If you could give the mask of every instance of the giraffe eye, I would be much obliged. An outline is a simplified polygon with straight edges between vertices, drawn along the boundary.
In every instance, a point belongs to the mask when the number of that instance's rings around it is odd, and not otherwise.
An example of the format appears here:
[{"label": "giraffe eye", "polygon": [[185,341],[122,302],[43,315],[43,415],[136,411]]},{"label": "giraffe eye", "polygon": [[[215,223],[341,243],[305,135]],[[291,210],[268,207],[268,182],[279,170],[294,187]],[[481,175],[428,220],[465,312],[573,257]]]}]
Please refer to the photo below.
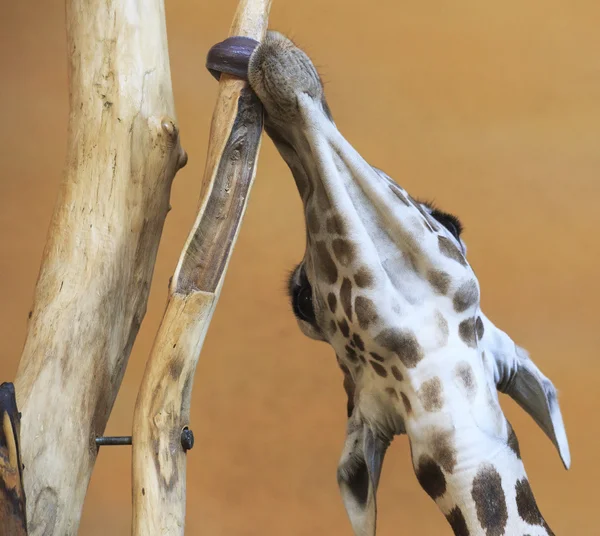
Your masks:
[{"label": "giraffe eye", "polygon": [[446,228],[456,239],[460,241],[460,237],[463,230],[463,226],[461,221],[457,217],[452,214],[447,213],[433,207],[431,214],[434,218]]},{"label": "giraffe eye", "polygon": [[297,288],[295,292],[294,291],[293,302],[294,310],[298,317],[306,322],[313,323],[315,322],[315,315],[312,297],[312,288],[307,282]]},{"label": "giraffe eye", "polygon": [[458,240],[460,236],[459,230],[457,228],[450,220],[443,222],[444,226],[452,233],[454,237]]},{"label": "giraffe eye", "polygon": [[301,263],[290,273],[288,281],[288,295],[290,296],[293,312],[297,318],[311,324],[314,328],[319,329],[316,325],[316,317],[313,303],[312,288],[305,271],[303,264]]}]

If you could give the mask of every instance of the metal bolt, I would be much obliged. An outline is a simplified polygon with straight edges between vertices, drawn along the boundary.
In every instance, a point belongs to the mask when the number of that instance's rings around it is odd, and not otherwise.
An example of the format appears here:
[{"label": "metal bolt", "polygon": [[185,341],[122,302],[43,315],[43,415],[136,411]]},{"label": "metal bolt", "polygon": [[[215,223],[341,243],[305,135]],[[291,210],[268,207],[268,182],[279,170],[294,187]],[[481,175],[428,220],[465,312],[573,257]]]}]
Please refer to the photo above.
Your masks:
[{"label": "metal bolt", "polygon": [[100,437],[96,437],[95,442],[98,447],[103,446],[111,446],[132,445],[132,436],[102,436]]},{"label": "metal bolt", "polygon": [[193,448],[194,442],[194,435],[192,430],[187,427],[184,427],[181,433],[181,445],[185,452]]}]

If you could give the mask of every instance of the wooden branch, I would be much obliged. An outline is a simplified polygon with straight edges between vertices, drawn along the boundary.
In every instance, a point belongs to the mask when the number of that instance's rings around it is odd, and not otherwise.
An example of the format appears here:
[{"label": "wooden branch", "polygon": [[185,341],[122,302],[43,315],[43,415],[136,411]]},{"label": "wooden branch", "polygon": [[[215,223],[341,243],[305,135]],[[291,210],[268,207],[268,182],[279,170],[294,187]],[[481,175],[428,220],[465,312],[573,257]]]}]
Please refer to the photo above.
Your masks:
[{"label": "wooden branch", "polygon": [[82,506],[97,453],[95,436],[102,435],[121,382],[131,349],[145,312],[158,246],[168,208],[171,184],[177,170],[186,164],[186,156],[179,143],[172,92],[163,0],[124,2],[116,0],[66,0],[66,11],[70,104],[66,166],[46,244],[16,382],[18,400],[23,413],[21,440],[30,535],[61,536],[77,534]]},{"label": "wooden branch", "polygon": [[[181,441],[182,430],[188,432],[191,392],[197,362],[220,292],[227,267],[237,236],[255,174],[262,129],[262,106],[245,81],[224,74],[220,77],[218,97],[213,117],[199,213],[182,253],[171,284],[168,304],[148,361],[135,407],[133,430],[133,519],[132,534],[136,536],[155,534],[175,536],[183,534],[185,521],[186,457]],[[266,31],[271,0],[241,0],[230,32],[230,36],[245,36],[261,41]]]},{"label": "wooden branch", "polygon": [[14,386],[12,383],[2,383],[0,387],[0,517],[0,534],[15,536],[27,536],[26,503],[22,480],[22,465],[20,451],[20,415],[17,408]]}]

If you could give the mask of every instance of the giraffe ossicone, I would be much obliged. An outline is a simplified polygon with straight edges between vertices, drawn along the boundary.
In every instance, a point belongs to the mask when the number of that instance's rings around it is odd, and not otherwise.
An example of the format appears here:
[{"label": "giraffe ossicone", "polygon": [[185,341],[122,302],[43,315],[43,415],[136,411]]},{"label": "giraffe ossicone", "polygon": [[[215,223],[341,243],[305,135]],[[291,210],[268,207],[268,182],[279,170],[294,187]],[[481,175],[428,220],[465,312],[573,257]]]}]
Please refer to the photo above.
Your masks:
[{"label": "giraffe ossicone", "polygon": [[376,529],[376,492],[386,450],[395,435],[408,434],[416,477],[424,490],[436,501],[456,535],[552,535],[536,504],[522,463],[517,438],[499,405],[498,390],[509,395],[529,413],[555,445],[566,468],[570,465],[569,448],[555,388],[523,350],[481,312],[479,282],[468,262],[458,219],[426,203],[418,202],[382,171],[368,164],[337,129],[328,106],[319,75],[307,55],[283,35],[270,31],[262,44],[255,49],[249,61],[248,80],[265,108],[265,129],[292,172],[303,203],[306,223],[306,248],[304,257],[290,278],[290,296],[301,329],[307,336],[327,342],[334,348],[348,397],[348,431],[338,469],[338,483],[355,535],[373,536]]}]

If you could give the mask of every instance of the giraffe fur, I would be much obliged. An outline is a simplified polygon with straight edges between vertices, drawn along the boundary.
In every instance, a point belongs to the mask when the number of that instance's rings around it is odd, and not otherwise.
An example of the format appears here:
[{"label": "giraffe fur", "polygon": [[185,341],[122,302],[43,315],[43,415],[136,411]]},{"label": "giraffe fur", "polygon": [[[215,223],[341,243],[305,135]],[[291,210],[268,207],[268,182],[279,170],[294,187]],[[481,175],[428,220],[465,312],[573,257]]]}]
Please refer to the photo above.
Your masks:
[{"label": "giraffe fur", "polygon": [[456,536],[553,535],[538,507],[524,468],[516,434],[500,408],[498,391],[508,394],[530,414],[555,445],[566,468],[570,465],[569,447],[555,388],[523,350],[481,312],[479,281],[467,260],[459,219],[427,203],[417,201],[384,172],[368,164],[338,130],[326,100],[321,80],[309,57],[288,38],[272,31],[249,57],[248,80],[265,108],[265,129],[293,174],[303,206],[306,224],[306,247],[303,259],[290,276],[290,293],[300,329],[309,337],[328,343],[334,350],[348,397],[348,424],[346,441],[338,467],[339,487],[355,536],[376,535],[376,493],[385,453],[394,436],[407,434],[418,484],[437,504]]}]

